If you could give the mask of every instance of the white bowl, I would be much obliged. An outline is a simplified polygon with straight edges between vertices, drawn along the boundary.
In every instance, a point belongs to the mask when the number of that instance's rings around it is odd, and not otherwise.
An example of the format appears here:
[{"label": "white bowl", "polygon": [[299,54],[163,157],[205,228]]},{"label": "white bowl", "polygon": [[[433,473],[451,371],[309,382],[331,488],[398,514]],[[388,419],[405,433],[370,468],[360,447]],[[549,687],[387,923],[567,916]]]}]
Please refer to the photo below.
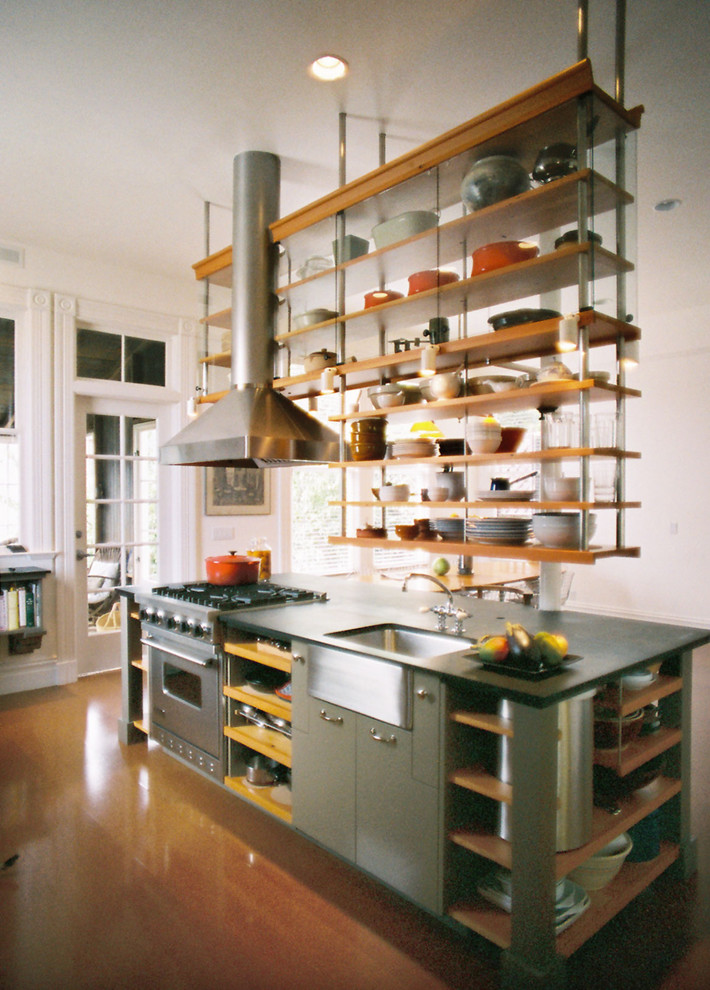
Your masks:
[{"label": "white bowl", "polygon": [[647,670],[642,670],[622,676],[621,681],[622,686],[630,690],[639,690],[649,685],[655,681],[656,677],[654,672]]},{"label": "white bowl", "polygon": [[550,479],[545,482],[545,493],[547,498],[554,501],[575,501],[579,500],[580,494],[580,479],[573,477],[560,477],[562,478]]},{"label": "white bowl", "polygon": [[400,501],[405,501],[409,498],[410,490],[408,484],[385,484],[379,487],[379,500],[383,502]]},{"label": "white bowl", "polygon": [[377,250],[437,226],[438,222],[438,215],[431,211],[409,211],[377,224],[372,230],[372,234]]},{"label": "white bowl", "polygon": [[626,832],[618,836],[592,857],[569,873],[569,878],[589,891],[599,890],[605,886],[617,875],[633,846],[633,841]]},{"label": "white bowl", "polygon": [[378,409],[403,405],[405,401],[405,391],[398,385],[390,383],[390,384],[374,386],[368,390],[368,395],[374,407]]},{"label": "white bowl", "polygon": [[304,312],[294,317],[293,322],[294,329],[302,329],[308,326],[331,320],[338,316],[338,312],[326,309],[319,308]]},{"label": "white bowl", "polygon": [[[581,539],[581,514],[576,512],[543,512],[534,514],[532,518],[533,534],[543,546],[558,548],[579,548]],[[589,516],[589,536],[593,536],[596,524],[596,518],[593,514]]]},{"label": "white bowl", "polygon": [[429,379],[429,390],[435,399],[447,399],[457,397],[461,391],[462,383],[460,375],[455,372],[443,372],[436,375]]}]

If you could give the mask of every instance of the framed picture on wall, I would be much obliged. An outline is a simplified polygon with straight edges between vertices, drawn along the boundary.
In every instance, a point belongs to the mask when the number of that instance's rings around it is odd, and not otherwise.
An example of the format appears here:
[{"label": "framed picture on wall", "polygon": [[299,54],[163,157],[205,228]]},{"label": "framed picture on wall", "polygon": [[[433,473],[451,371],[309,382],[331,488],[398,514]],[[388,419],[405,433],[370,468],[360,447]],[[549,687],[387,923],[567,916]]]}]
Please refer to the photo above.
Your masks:
[{"label": "framed picture on wall", "polygon": [[225,466],[205,467],[205,515],[240,515],[244,514],[265,515],[270,513],[270,472],[254,468],[238,468]]}]

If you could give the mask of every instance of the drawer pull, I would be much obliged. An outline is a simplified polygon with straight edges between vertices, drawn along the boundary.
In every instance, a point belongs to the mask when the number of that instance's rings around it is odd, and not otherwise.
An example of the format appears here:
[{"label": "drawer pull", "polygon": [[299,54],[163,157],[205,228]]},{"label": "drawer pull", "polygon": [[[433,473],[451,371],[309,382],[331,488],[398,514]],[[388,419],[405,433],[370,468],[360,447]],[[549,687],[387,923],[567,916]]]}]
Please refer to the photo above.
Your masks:
[{"label": "drawer pull", "polygon": [[338,716],[335,717],[328,715],[324,709],[320,709],[320,718],[327,722],[330,722],[338,724],[343,724],[343,718]]},{"label": "drawer pull", "polygon": [[396,743],[396,735],[390,735],[389,737],[385,737],[378,734],[374,728],[370,728],[370,735],[374,741],[382,743],[391,745]]},{"label": "drawer pull", "polygon": [[424,688],[421,688],[416,691],[417,696],[422,699],[426,699],[431,697],[431,693]]}]

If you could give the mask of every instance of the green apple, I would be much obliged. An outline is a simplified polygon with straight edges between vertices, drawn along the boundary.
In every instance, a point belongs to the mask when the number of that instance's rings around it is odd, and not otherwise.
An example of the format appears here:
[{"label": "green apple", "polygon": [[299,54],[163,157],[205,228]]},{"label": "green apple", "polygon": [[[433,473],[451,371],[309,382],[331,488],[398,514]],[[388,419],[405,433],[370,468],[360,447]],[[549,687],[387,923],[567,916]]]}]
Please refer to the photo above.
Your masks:
[{"label": "green apple", "polygon": [[432,566],[432,570],[435,575],[442,576],[446,575],[450,569],[450,563],[446,558],[440,557],[435,560]]}]

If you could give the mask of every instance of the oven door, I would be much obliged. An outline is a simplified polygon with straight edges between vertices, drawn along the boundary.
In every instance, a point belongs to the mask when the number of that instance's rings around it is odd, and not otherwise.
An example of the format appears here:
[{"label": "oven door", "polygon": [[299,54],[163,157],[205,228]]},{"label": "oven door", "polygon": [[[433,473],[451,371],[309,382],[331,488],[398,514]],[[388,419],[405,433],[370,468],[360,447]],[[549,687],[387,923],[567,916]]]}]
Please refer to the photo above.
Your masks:
[{"label": "oven door", "polygon": [[152,724],[221,761],[222,746],[221,703],[222,675],[219,649],[213,644],[202,643],[144,624],[142,628],[141,642],[148,647],[151,696]]}]

